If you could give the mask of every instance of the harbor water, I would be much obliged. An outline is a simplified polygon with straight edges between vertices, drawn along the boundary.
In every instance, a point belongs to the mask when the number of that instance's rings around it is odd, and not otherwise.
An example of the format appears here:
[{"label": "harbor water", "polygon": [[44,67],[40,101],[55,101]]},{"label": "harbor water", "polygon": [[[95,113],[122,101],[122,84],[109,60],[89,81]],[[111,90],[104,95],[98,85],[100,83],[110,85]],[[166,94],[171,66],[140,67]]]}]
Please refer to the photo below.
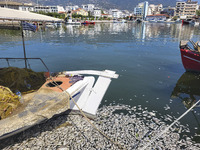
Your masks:
[{"label": "harbor water", "polygon": [[[25,41],[27,57],[38,58],[42,58],[51,72],[56,72],[70,70],[103,70],[107,69],[116,71],[120,75],[118,79],[113,79],[103,99],[100,107],[121,104],[128,105],[132,107],[140,105],[142,108],[146,108],[150,111],[156,111],[158,116],[162,118],[165,114],[177,118],[182,114],[193,104],[200,99],[200,74],[191,73],[186,72],[182,64],[179,46],[180,40],[187,40],[191,39],[196,42],[200,39],[200,32],[199,27],[187,25],[183,26],[179,24],[149,23],[98,23],[94,25],[84,26],[76,26],[66,25],[54,28],[49,27],[44,29],[40,28],[36,33],[25,31]],[[5,30],[0,30],[0,49],[1,57],[19,57],[23,58],[23,49],[22,44],[21,31]],[[193,141],[200,142],[200,107],[196,107],[179,122],[188,127],[191,130],[186,135],[192,137]],[[28,63],[33,71],[46,71],[44,66],[39,61],[31,60]],[[13,66],[24,67],[24,62],[11,60],[9,64]],[[9,66],[5,60],[0,60],[0,68]],[[166,119],[166,123],[169,124],[173,122]]]}]

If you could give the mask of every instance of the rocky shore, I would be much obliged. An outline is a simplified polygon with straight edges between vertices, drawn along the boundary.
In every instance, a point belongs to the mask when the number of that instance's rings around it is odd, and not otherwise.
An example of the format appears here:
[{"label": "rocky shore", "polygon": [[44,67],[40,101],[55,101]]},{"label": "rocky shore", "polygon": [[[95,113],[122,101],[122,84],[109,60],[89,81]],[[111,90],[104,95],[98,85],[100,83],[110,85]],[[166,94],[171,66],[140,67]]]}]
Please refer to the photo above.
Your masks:
[{"label": "rocky shore", "polygon": [[[41,124],[35,126],[17,135],[0,141],[0,149],[8,150],[13,149],[58,149],[62,150],[75,149],[91,149],[120,149],[120,146],[124,148],[129,150],[142,148],[157,135],[167,126],[166,121],[170,123],[176,119],[169,115],[158,117],[158,112],[154,111],[150,112],[146,109],[139,105],[134,107],[132,107],[125,105],[118,105],[116,106],[106,106],[99,109],[96,119],[92,121],[96,126],[114,141],[120,145],[114,144],[103,136],[97,131],[87,122],[85,118],[79,115],[70,115],[64,114],[53,118]],[[184,136],[187,132],[190,132],[188,127],[184,126],[179,123],[177,123],[166,133],[148,147],[148,149],[160,149],[158,150],[167,149],[189,149],[194,150],[200,149],[200,144],[194,143],[190,137]]]}]

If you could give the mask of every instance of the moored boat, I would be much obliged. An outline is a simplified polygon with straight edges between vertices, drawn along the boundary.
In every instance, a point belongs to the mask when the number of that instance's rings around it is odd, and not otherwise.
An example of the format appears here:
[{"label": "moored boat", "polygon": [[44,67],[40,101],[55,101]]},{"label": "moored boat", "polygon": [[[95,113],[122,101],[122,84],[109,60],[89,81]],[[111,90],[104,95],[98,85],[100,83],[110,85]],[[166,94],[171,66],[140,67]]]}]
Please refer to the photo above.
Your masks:
[{"label": "moored boat", "polygon": [[195,44],[193,41],[190,41],[192,45],[193,45],[193,48],[190,47],[188,43],[189,41],[181,41],[180,44],[180,49],[182,61],[183,65],[186,70],[187,71],[191,71],[200,72],[200,47],[197,41]]},{"label": "moored boat", "polygon": [[95,25],[95,22],[93,21],[85,21],[80,24],[83,24],[85,25],[90,24]]},{"label": "moored boat", "polygon": [[65,19],[65,24],[68,25],[81,25],[81,22],[77,21],[75,21],[70,17],[67,19]]}]

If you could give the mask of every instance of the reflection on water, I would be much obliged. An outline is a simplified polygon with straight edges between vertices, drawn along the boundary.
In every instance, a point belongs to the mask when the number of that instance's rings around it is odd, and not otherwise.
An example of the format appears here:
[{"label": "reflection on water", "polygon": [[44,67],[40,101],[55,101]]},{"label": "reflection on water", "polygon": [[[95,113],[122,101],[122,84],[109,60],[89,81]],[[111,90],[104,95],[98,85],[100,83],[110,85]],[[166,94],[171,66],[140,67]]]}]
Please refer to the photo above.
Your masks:
[{"label": "reflection on water", "polygon": [[181,99],[184,105],[188,108],[189,108],[200,99],[200,74],[191,72],[185,72],[179,79],[177,82],[175,87],[171,95],[172,98],[176,98],[177,97]]},{"label": "reflection on water", "polygon": [[[199,73],[189,72],[185,72],[179,79],[177,82],[171,95],[171,98],[175,99],[176,98],[180,99],[186,108],[188,109],[196,103],[200,98],[200,75]],[[200,123],[199,112],[198,114],[194,108],[191,112],[195,121],[197,125],[196,129],[198,129],[196,133],[196,135],[199,135],[200,133]],[[195,135],[193,140],[197,142],[200,142],[200,137]],[[200,108],[200,104],[199,104],[195,107],[198,109]]]},{"label": "reflection on water", "polygon": [[[109,34],[107,35],[129,33],[127,36],[132,36],[132,38],[139,39],[147,40],[153,38],[157,38],[161,36],[163,38],[171,38],[171,37],[175,38],[179,40],[188,39],[192,39],[194,34],[199,34],[199,33],[195,31],[198,31],[198,27],[188,26],[190,25],[184,26],[180,24],[176,24],[158,23],[157,24],[153,23],[143,23],[139,24],[135,23],[107,23],[103,24],[99,23],[95,25],[89,25],[85,26],[81,25],[65,25],[61,26],[58,28],[39,28],[41,29],[37,32],[47,32],[50,34],[41,34],[41,39],[43,35],[44,36],[47,36],[52,35],[49,37],[53,37],[53,35],[57,35],[58,34],[61,38],[73,36],[73,37],[77,37],[83,35],[88,35],[89,40],[90,39],[95,38],[101,38],[102,35]],[[0,30],[1,39],[0,43],[8,41],[12,41],[21,40],[21,35],[20,31],[6,30]],[[34,37],[34,33],[33,32],[25,31],[25,37],[27,38]],[[106,38],[106,40],[114,40],[116,39],[110,38]]]}]

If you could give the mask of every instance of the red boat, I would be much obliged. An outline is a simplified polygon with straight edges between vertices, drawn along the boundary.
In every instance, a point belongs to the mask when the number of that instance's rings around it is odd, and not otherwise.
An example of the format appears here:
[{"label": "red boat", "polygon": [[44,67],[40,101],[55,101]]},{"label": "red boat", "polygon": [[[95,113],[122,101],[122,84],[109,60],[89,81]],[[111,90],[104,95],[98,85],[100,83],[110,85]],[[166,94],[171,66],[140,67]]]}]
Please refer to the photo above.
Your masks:
[{"label": "red boat", "polygon": [[91,24],[95,25],[95,22],[91,21],[85,21],[80,24],[88,25],[86,24]]},{"label": "red boat", "polygon": [[193,41],[190,41],[193,47],[192,49],[188,44],[188,41],[181,41],[180,44],[180,49],[182,61],[183,65],[186,70],[187,71],[191,71],[200,72],[200,45],[199,47],[198,42],[194,43]]}]

